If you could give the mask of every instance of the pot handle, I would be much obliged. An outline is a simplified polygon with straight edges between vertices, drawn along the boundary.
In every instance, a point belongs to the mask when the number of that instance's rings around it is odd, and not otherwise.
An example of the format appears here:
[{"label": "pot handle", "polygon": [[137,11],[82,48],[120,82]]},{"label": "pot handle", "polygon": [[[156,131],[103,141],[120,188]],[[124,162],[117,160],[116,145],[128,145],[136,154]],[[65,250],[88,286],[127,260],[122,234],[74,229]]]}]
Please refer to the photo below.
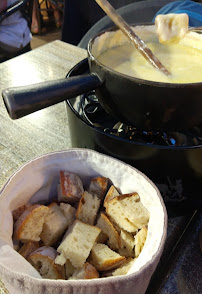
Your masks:
[{"label": "pot handle", "polygon": [[49,81],[41,83],[24,86],[5,89],[2,92],[4,103],[9,114],[12,119],[17,119],[27,115],[36,111],[75,97],[81,94],[86,93],[98,87],[102,84],[101,80],[96,75],[92,74],[85,74],[87,75],[82,75],[53,81]]}]

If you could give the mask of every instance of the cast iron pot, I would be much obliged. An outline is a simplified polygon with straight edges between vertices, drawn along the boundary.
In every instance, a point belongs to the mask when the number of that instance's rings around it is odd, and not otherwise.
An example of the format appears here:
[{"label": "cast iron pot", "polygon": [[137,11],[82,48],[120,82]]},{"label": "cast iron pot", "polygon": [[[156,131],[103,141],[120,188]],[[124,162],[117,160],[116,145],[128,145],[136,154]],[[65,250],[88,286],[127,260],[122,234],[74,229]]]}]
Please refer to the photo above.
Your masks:
[{"label": "cast iron pot", "polygon": [[[184,215],[196,209],[202,209],[202,200],[200,192],[202,189],[202,145],[172,146],[166,146],[154,144],[149,144],[145,142],[138,142],[111,134],[104,129],[111,126],[101,122],[96,125],[84,115],[84,110],[83,98],[89,96],[85,93],[66,102],[66,107],[68,119],[68,125],[71,141],[72,148],[88,148],[117,158],[135,167],[146,175],[156,184],[160,191],[165,203],[169,217],[174,216]],[[89,72],[89,68],[87,59],[80,62],[69,71],[68,77],[75,76]],[[112,120],[107,116],[110,121]]]},{"label": "cast iron pot", "polygon": [[[12,119],[16,119],[38,110],[71,98],[94,89],[101,105],[107,112],[124,123],[146,130],[177,130],[188,129],[202,122],[202,83],[176,84],[161,83],[134,78],[117,72],[101,64],[92,53],[95,46],[95,38],[104,36],[105,30],[89,41],[88,48],[88,59],[90,70],[90,74],[32,85],[6,89],[2,93],[5,104],[9,114]],[[118,28],[113,28],[109,30],[115,30]]]}]

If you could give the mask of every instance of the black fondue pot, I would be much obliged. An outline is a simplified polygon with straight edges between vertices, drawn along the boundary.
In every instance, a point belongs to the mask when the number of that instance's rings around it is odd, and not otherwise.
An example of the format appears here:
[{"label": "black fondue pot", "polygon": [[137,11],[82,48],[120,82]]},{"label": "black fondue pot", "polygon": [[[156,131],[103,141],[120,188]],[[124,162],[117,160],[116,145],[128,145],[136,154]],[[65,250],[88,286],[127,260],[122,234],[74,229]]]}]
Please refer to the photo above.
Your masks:
[{"label": "black fondue pot", "polygon": [[53,81],[32,85],[21,87],[11,88],[3,90],[3,98],[7,109],[12,119],[16,119],[38,110],[71,98],[82,93],[95,89],[98,98],[100,103],[106,112],[123,122],[145,130],[173,130],[188,129],[202,122],[202,83],[178,84],[173,84],[148,81],[128,76],[117,72],[100,63],[95,57],[95,44],[98,39],[103,37],[105,31],[100,33],[89,41],[88,48],[88,59],[90,70],[89,74]]},{"label": "black fondue pot", "polygon": [[[68,117],[68,122],[72,147],[77,148],[89,148],[114,157],[119,159],[133,166],[141,171],[151,179],[158,187],[165,202],[169,216],[182,215],[196,209],[202,209],[202,203],[201,193],[202,189],[202,144],[195,145],[191,144],[176,146],[167,146],[156,143],[152,144],[148,142],[137,142],[137,140],[131,140],[127,137],[123,137],[111,134],[108,130],[113,120],[107,113],[104,119],[96,109],[98,103],[94,103],[94,91],[92,91],[66,101],[66,106]],[[70,77],[88,73],[89,67],[87,58],[77,64],[67,75]],[[84,101],[92,101],[88,109]],[[89,110],[87,117],[85,109]],[[96,105],[96,107],[91,106]]]}]

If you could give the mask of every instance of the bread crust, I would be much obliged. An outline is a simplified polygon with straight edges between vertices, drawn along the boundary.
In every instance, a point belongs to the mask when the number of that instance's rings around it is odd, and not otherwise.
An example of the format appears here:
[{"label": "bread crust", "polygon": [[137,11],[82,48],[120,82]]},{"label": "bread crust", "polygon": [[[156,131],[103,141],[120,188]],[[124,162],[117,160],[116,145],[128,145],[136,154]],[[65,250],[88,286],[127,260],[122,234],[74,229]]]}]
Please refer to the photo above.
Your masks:
[{"label": "bread crust", "polygon": [[93,179],[92,177],[89,187],[88,192],[93,195],[95,195],[102,201],[106,193],[109,179],[105,177],[94,177]]},{"label": "bread crust", "polygon": [[36,269],[40,273],[43,278],[50,279],[65,279],[65,270],[64,266],[61,266],[55,263],[55,259],[57,255],[57,251],[53,248],[48,246],[43,246],[33,252],[29,255],[29,260],[30,262]]},{"label": "bread crust", "polygon": [[116,269],[114,269],[111,273],[112,276],[124,275],[127,274],[127,273],[134,263],[136,259],[137,258],[133,258],[129,257],[130,258],[127,258],[126,262],[124,262],[121,266]]},{"label": "bread crust", "polygon": [[107,245],[103,244],[95,244],[92,249],[91,252],[89,259],[89,262],[99,271],[105,271],[114,269],[118,267],[126,261],[126,259],[125,257],[120,255],[114,251],[111,250]]},{"label": "bread crust", "polygon": [[40,237],[39,237],[42,231],[44,221],[49,209],[49,208],[43,205],[36,204],[31,206],[26,210],[24,211],[15,223],[14,226],[14,239],[20,240],[25,243],[29,241],[40,241]]},{"label": "bread crust", "polygon": [[99,278],[99,274],[96,268],[88,262],[87,262],[81,267],[83,268],[76,269],[71,278],[72,279],[92,279]]},{"label": "bread crust", "polygon": [[71,172],[67,171],[60,171],[60,184],[58,187],[58,197],[59,201],[63,201],[69,203],[74,203],[78,201],[81,197],[84,191],[83,185],[81,180],[79,176]]},{"label": "bread crust", "polygon": [[76,218],[88,224],[93,225],[94,225],[100,205],[101,200],[95,195],[93,195],[89,193],[86,191],[85,190],[79,202],[78,207],[76,213]]},{"label": "bread crust", "polygon": [[40,237],[43,242],[45,246],[51,246],[53,245],[60,240],[68,225],[67,219],[66,218],[61,211],[59,206],[55,203],[53,203],[48,206],[49,210],[48,213],[45,218],[42,231],[40,235]]},{"label": "bread crust", "polygon": [[12,212],[12,214],[14,222],[16,222],[19,217],[20,217],[22,213],[30,207],[32,206],[30,205],[32,204],[29,203],[25,204],[19,207]]},{"label": "bread crust", "polygon": [[104,201],[103,206],[106,208],[108,201],[109,201],[115,197],[119,196],[120,194],[117,189],[116,189],[114,185],[111,185],[111,186],[108,191],[105,197]]},{"label": "bread crust", "polygon": [[142,229],[138,231],[138,232],[135,236],[135,242],[134,240],[135,248],[135,257],[138,257],[140,254],[143,248],[146,241],[147,235],[147,229],[148,228],[144,227]]},{"label": "bread crust", "polygon": [[99,217],[96,226],[98,226],[102,231],[102,232],[108,236],[108,244],[111,249],[115,250],[119,248],[120,248],[121,244],[120,237],[117,231],[105,213],[102,212]]},{"label": "bread crust", "polygon": [[40,247],[39,242],[34,242],[30,241],[27,243],[23,244],[23,246],[19,249],[18,253],[22,255],[23,257],[27,259],[32,252],[33,252]]},{"label": "bread crust", "polygon": [[131,233],[135,233],[136,232],[144,226],[148,224],[149,218],[149,214],[148,210],[144,207],[140,200],[138,193],[134,192],[136,193],[131,193],[122,195],[115,197],[109,201],[107,202],[106,209],[106,213],[112,221],[116,224],[122,229]]}]

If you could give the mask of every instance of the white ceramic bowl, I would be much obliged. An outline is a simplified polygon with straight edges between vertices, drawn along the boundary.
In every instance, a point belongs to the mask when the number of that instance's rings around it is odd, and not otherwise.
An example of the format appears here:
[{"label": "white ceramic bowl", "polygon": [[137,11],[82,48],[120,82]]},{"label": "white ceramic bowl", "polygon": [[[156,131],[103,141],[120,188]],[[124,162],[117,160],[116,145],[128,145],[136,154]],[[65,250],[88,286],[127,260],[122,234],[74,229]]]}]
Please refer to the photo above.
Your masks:
[{"label": "white ceramic bowl", "polygon": [[[52,153],[42,156],[31,161],[26,164],[15,173],[7,182],[0,193],[0,277],[8,289],[11,294],[64,294],[140,294],[145,293],[151,277],[155,270],[161,256],[166,238],[167,224],[167,215],[165,207],[159,191],[153,183],[146,176],[136,169],[118,160],[91,150],[83,149],[69,149],[68,151]],[[127,275],[115,277],[111,277],[89,280],[52,280],[42,279],[36,270],[19,254],[13,249],[12,236],[13,226],[12,215],[12,211],[22,205],[29,201],[35,203],[41,200],[45,200],[55,196],[57,190],[56,188],[59,181],[59,171],[63,169],[71,171],[79,175],[86,185],[92,177],[100,175],[108,178],[112,181],[114,185],[120,189],[122,193],[138,192],[144,206],[148,209],[150,216],[147,239],[143,249],[140,255]]]}]

